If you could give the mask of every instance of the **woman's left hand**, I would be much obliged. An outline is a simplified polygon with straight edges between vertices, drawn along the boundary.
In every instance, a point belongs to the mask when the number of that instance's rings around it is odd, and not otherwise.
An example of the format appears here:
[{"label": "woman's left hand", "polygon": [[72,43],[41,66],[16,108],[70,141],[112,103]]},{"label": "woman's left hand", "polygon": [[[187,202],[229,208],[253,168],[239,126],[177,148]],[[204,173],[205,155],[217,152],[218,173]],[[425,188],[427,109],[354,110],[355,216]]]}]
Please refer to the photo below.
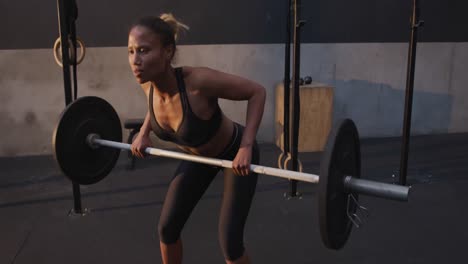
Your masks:
[{"label": "woman's left hand", "polygon": [[252,151],[252,147],[240,147],[236,156],[234,159],[232,164],[234,173],[241,176],[246,176],[250,174],[250,170]]}]

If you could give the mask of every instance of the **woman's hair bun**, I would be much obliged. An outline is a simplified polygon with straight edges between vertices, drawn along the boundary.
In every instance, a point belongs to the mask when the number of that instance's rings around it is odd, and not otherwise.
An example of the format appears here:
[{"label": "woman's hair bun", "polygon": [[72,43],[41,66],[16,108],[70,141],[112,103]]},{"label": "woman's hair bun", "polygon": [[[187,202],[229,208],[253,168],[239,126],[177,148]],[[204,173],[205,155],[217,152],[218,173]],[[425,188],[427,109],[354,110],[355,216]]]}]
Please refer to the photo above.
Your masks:
[{"label": "woman's hair bun", "polygon": [[172,13],[164,13],[160,15],[160,18],[168,24],[170,25],[174,32],[174,39],[177,40],[178,35],[181,30],[189,30],[189,26],[186,26],[188,25],[182,23],[175,18]]}]

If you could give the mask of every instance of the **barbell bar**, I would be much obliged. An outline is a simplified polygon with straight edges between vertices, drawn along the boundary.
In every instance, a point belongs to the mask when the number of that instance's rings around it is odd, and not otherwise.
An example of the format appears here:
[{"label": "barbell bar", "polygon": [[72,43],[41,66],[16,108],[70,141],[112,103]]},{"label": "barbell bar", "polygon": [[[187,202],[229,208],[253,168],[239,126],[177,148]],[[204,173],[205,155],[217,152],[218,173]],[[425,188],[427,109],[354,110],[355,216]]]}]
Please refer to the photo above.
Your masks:
[{"label": "barbell bar", "polygon": [[[358,202],[359,194],[373,196],[400,201],[408,201],[410,187],[368,180],[361,178],[361,160],[359,136],[357,129],[353,121],[348,118],[335,123],[330,132],[320,161],[320,176],[308,173],[291,171],[252,164],[250,170],[257,173],[318,184],[317,192],[318,214],[320,229],[322,240],[326,247],[337,250],[343,247],[349,238],[354,222],[350,215],[355,215],[360,206]],[[93,96],[86,96],[78,99],[68,105],[62,113],[54,130],[52,141],[55,159],[64,175],[74,182],[80,184],[91,184],[99,182],[107,176],[114,167],[122,150],[130,150],[131,145],[122,143],[122,129],[119,117],[113,107],[108,102],[101,98]],[[146,148],[144,152],[153,155],[202,163],[220,167],[232,168],[232,161],[198,156],[172,151],[154,148]]]},{"label": "barbell bar", "polygon": [[[347,175],[344,180],[344,185],[345,189],[352,193],[356,193],[394,200],[408,201],[409,187],[373,181],[355,178]],[[189,161],[220,167],[228,168],[232,168],[232,161],[193,155],[156,148],[148,147],[143,151],[150,155]],[[251,164],[249,169],[255,173],[311,183],[319,183],[319,175],[264,166]],[[98,134],[88,134],[86,142],[91,148],[97,149],[100,146],[108,147],[131,151],[131,145],[129,144],[102,139]]]},{"label": "barbell bar", "polygon": [[[193,155],[156,148],[149,147],[144,150],[144,152],[150,155],[163,157],[189,161],[225,168],[232,168],[232,161]],[[250,166],[250,170],[256,173],[284,178],[287,178],[312,183],[318,183],[319,179],[319,176],[313,174],[291,171],[269,167],[252,164]],[[87,140],[87,144],[94,148],[101,146],[116,148],[124,150],[131,150],[131,145],[129,144],[101,139],[99,135],[95,134],[89,134]]]}]

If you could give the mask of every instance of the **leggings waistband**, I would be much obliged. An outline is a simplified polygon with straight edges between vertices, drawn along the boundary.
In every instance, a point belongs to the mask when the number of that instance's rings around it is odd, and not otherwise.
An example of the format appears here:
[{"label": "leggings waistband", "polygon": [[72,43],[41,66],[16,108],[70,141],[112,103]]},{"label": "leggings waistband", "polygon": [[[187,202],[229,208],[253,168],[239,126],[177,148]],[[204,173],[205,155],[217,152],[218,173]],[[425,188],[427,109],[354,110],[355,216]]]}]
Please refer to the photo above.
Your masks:
[{"label": "leggings waistband", "polygon": [[217,158],[226,158],[228,157],[236,154],[240,146],[241,141],[242,137],[243,128],[240,124],[234,123],[233,131],[232,136],[230,142],[221,154],[217,155]]}]

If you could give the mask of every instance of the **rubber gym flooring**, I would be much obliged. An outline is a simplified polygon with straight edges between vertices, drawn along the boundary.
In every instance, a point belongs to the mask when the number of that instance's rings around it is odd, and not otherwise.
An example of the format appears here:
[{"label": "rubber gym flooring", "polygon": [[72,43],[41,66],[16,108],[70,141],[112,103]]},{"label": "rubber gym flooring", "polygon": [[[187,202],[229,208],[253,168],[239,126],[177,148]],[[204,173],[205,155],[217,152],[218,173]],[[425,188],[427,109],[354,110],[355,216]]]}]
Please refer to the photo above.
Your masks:
[{"label": "rubber gym flooring", "polygon": [[[245,231],[245,243],[253,263],[400,263],[463,263],[466,256],[465,248],[468,243],[468,158],[468,134],[412,136],[409,159],[408,184],[412,185],[410,201],[406,203],[361,196],[360,203],[370,209],[370,216],[361,228],[354,228],[346,246],[340,251],[329,250],[322,245],[319,231],[315,185],[304,183],[297,184],[303,198],[286,199],[283,195],[289,188],[288,180],[264,175],[259,176],[257,191]],[[59,171],[52,156],[10,157],[0,158],[0,263],[61,263],[161,263],[156,226],[164,196],[170,179],[178,161],[155,157],[137,161],[135,169],[129,171],[126,153],[122,153],[117,165],[106,179],[94,185],[81,187],[83,208],[90,209],[86,216],[68,216],[69,211],[73,206],[72,185]],[[184,263],[224,263],[217,237],[218,212],[222,195],[222,176],[218,175],[194,211],[183,232],[184,250]],[[400,158],[400,138],[362,139],[362,177],[387,182],[397,181]],[[279,151],[275,145],[261,144],[261,164],[275,167]],[[305,171],[318,174],[320,153],[301,153],[300,157]]]}]

